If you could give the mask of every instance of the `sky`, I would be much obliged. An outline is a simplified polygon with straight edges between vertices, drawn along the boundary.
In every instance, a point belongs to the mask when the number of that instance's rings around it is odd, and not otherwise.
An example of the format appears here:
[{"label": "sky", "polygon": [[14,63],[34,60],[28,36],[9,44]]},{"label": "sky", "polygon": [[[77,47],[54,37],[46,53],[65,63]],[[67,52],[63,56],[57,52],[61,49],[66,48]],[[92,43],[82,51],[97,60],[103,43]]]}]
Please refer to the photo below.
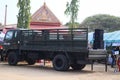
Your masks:
[{"label": "sky", "polygon": [[[79,10],[77,22],[81,23],[82,22],[88,17],[91,16],[98,14],[107,14],[115,16],[120,17],[120,0],[78,0],[80,1],[79,4]],[[64,12],[66,8],[66,3],[72,1],[70,0],[31,0],[31,14],[35,13],[44,3],[45,1],[46,3],[46,4],[49,8],[56,16],[60,21],[63,25],[64,24],[69,21],[68,15],[67,17],[64,13]],[[4,24],[5,10],[5,5],[9,6],[7,8],[7,20],[6,24],[15,24],[17,23],[17,19],[18,9],[16,5],[17,5],[18,0],[0,0],[0,23]]]}]

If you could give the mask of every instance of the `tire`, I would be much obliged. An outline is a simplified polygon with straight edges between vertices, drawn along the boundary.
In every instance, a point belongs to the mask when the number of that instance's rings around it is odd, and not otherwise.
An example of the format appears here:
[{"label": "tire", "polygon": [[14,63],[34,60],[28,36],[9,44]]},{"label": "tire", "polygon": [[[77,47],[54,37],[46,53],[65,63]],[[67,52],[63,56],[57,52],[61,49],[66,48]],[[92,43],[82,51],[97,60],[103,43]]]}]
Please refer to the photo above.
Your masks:
[{"label": "tire", "polygon": [[64,55],[59,55],[61,54],[57,55],[56,55],[53,60],[52,62],[53,64],[53,68],[58,71],[65,71],[69,69],[69,62],[66,56]]},{"label": "tire", "polygon": [[18,58],[16,53],[14,52],[10,52],[8,55],[8,64],[11,65],[15,65],[13,66],[17,65],[18,62]]},{"label": "tire", "polygon": [[36,61],[33,59],[29,58],[25,61],[27,61],[28,65],[34,65]]},{"label": "tire", "polygon": [[81,70],[87,65],[83,64],[74,64],[70,66],[73,68],[71,69],[76,70]]}]

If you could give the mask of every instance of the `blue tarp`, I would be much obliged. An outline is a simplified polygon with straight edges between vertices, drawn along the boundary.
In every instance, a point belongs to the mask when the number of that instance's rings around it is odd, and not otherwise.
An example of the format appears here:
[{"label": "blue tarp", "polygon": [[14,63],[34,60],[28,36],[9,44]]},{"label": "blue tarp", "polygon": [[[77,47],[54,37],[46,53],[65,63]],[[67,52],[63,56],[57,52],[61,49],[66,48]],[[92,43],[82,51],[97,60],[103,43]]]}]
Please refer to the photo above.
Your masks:
[{"label": "blue tarp", "polygon": [[89,42],[93,41],[93,36],[94,32],[90,32],[89,34],[88,32],[88,40]]},{"label": "blue tarp", "polygon": [[[120,30],[118,31],[111,32],[107,33],[104,33],[104,42],[107,43],[120,43]],[[90,32],[89,34],[88,32],[88,40],[89,42],[93,42],[93,36],[94,32]]]},{"label": "blue tarp", "polygon": [[[116,42],[120,42],[120,31],[113,31],[115,32],[108,33],[104,33],[104,35],[109,34],[106,36],[104,36],[104,41],[107,42],[113,42],[111,43]],[[108,35],[108,39],[107,37]]]}]

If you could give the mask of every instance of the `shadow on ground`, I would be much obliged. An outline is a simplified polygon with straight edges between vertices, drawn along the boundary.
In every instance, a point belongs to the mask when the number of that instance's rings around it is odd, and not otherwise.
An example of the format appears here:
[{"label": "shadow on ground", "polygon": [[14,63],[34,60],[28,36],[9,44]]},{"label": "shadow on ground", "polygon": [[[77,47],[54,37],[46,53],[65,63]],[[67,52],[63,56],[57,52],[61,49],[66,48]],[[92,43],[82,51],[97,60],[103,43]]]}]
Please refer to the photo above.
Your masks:
[{"label": "shadow on ground", "polygon": [[25,69],[37,71],[43,71],[51,73],[55,73],[54,72],[57,74],[68,74],[68,73],[72,75],[82,74],[86,74],[87,72],[87,74],[92,73],[94,73],[94,71],[88,70],[84,70],[86,69],[79,71],[81,70],[74,70],[70,69],[67,71],[58,71],[54,70],[52,66],[48,66],[34,65],[20,64],[19,64],[16,66],[11,66],[6,63],[1,63],[0,65],[6,67],[7,68],[8,67],[14,69],[15,68],[16,69],[20,69],[24,70]]}]

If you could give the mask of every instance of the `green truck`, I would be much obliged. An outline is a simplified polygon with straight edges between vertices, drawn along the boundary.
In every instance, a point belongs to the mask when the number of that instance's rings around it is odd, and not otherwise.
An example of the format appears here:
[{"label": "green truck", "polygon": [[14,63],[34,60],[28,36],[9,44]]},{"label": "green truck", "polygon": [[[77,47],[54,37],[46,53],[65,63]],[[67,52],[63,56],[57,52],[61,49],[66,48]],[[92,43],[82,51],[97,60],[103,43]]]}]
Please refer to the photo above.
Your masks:
[{"label": "green truck", "polygon": [[86,28],[77,28],[71,29],[65,28],[63,29],[54,29],[36,30],[32,30],[18,29],[8,30],[6,34],[5,35],[3,45],[1,45],[2,53],[2,57],[7,57],[8,59],[8,64],[11,65],[17,65],[18,62],[23,61],[27,61],[28,64],[31,65],[35,64],[36,60],[40,60],[43,59],[52,61],[53,67],[55,70],[60,71],[65,71],[69,69],[69,67],[72,67],[73,70],[81,70],[85,67],[88,62],[88,52],[89,54],[88,45],[88,29]]}]

